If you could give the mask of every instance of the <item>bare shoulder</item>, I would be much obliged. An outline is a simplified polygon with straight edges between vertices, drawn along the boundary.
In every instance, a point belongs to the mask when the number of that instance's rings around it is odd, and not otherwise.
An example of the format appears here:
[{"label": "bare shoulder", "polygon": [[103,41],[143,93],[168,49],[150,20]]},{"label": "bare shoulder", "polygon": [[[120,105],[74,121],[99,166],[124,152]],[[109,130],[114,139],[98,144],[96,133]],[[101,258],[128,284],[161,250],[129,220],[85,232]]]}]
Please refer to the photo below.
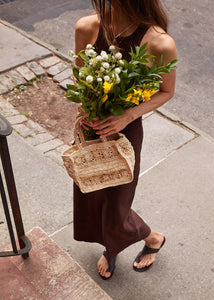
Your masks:
[{"label": "bare shoulder", "polygon": [[80,18],[77,22],[75,28],[75,33],[81,38],[85,38],[89,39],[92,38],[93,40],[93,37],[99,28],[99,22],[98,18],[96,14],[92,14],[94,15],[90,15]]},{"label": "bare shoulder", "polygon": [[146,40],[148,43],[148,49],[150,54],[155,55],[158,59],[163,53],[165,62],[178,58],[177,57],[177,52],[175,43],[173,38],[161,28],[157,26],[154,26],[149,29],[146,35]]}]

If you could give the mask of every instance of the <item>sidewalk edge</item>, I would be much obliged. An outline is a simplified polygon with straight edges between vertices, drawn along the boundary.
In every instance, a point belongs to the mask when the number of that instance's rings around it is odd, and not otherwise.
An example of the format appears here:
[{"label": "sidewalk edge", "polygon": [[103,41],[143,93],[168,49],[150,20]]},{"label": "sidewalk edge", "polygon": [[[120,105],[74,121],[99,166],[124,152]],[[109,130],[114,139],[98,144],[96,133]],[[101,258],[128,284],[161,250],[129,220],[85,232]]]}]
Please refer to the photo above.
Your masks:
[{"label": "sidewalk edge", "polygon": [[44,42],[38,38],[22,30],[8,22],[0,18],[0,23],[1,23],[6,26],[16,31],[25,37],[29,39],[39,45],[42,46],[52,52],[58,56],[71,63],[73,63],[73,60],[67,55],[57,50],[56,48],[49,44],[45,42]]}]

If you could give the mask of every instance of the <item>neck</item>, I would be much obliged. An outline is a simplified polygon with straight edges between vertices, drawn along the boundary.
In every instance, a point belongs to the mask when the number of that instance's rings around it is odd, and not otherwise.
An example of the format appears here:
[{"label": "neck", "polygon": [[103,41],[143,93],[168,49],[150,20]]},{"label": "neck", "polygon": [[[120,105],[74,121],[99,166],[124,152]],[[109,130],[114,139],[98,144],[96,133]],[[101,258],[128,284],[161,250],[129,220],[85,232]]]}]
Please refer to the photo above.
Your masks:
[{"label": "neck", "polygon": [[116,5],[112,6],[112,19],[113,23],[112,25],[115,36],[125,35],[129,35],[137,25],[137,24],[130,19],[126,14],[125,15],[121,9],[121,8],[118,7],[117,8]]}]

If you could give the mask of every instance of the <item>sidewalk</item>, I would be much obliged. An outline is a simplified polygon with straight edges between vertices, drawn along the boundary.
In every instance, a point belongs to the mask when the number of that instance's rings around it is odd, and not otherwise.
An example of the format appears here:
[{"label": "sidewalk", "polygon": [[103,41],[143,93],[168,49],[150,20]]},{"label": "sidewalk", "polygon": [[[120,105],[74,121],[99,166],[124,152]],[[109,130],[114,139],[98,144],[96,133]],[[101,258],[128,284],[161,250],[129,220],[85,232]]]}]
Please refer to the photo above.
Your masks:
[{"label": "sidewalk", "polygon": [[[213,201],[214,187],[213,183],[214,171],[214,143],[212,139],[202,133],[201,135],[176,122],[170,120],[157,112],[145,116],[143,121],[144,129],[144,140],[140,176],[133,208],[156,230],[163,232],[166,237],[166,246],[161,250],[157,260],[151,270],[145,273],[137,273],[132,270],[132,262],[136,255],[142,247],[142,243],[138,243],[126,249],[119,255],[114,276],[108,281],[102,281],[96,271],[96,263],[103,249],[100,245],[73,241],[72,236],[73,225],[72,206],[72,183],[65,170],[57,160],[47,154],[54,149],[43,152],[25,138],[14,133],[8,138],[10,151],[25,230],[33,232],[38,226],[52,239],[82,267],[93,280],[93,282],[101,294],[103,289],[113,300],[163,300],[167,299],[180,300],[204,299],[209,300],[213,299],[214,285],[214,266],[212,266],[214,246],[213,239],[214,235],[213,216],[214,210]],[[10,46],[10,35],[18,38],[20,34],[0,24],[0,39],[2,27],[7,31],[8,39],[6,44],[0,49],[6,58]],[[7,231],[4,225],[0,225],[1,240],[0,245],[2,249],[9,241]],[[32,299],[60,299],[77,299],[70,297],[54,298],[57,294],[45,294],[45,289],[41,297],[36,296]],[[3,100],[0,96],[1,112],[6,111]],[[85,299],[94,299],[85,289]],[[55,277],[60,275],[60,270],[56,264]],[[31,48],[37,48],[38,44],[31,42]],[[27,58],[19,64],[23,64],[32,59]],[[14,296],[9,299],[25,299]],[[0,220],[4,218],[1,208]],[[31,58],[40,61],[43,57]],[[38,261],[38,268],[43,269]],[[11,65],[12,70],[17,66]],[[2,55],[0,51],[0,65]],[[105,299],[106,295],[99,298]]]}]

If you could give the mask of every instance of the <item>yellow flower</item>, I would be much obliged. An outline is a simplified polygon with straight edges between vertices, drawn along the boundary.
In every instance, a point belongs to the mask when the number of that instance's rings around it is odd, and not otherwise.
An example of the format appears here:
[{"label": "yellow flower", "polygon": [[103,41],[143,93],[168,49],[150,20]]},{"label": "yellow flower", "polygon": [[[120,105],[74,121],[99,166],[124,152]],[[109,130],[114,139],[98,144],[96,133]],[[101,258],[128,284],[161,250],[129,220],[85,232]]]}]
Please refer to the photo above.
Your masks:
[{"label": "yellow flower", "polygon": [[150,91],[151,95],[155,94],[156,92],[156,90],[154,89]]},{"label": "yellow flower", "polygon": [[157,92],[156,91],[155,89],[151,90],[149,90],[145,89],[142,94],[143,94],[144,98],[145,103],[146,102],[150,100],[152,95],[153,95]]},{"label": "yellow flower", "polygon": [[139,87],[136,88],[138,89],[134,89],[134,95],[136,95],[141,96],[142,94],[142,89]]},{"label": "yellow flower", "polygon": [[150,100],[151,96],[151,95],[149,90],[144,90],[143,93],[145,103],[146,102]]},{"label": "yellow flower", "polygon": [[106,80],[104,83],[104,93],[107,94],[111,89],[113,85],[113,83],[108,83]]},{"label": "yellow flower", "polygon": [[102,99],[103,104],[108,98],[108,95],[105,95]]},{"label": "yellow flower", "polygon": [[131,101],[132,97],[132,94],[128,94],[128,97],[124,100],[127,101]]},{"label": "yellow flower", "polygon": [[131,102],[137,105],[139,105],[139,97],[133,97]]}]

